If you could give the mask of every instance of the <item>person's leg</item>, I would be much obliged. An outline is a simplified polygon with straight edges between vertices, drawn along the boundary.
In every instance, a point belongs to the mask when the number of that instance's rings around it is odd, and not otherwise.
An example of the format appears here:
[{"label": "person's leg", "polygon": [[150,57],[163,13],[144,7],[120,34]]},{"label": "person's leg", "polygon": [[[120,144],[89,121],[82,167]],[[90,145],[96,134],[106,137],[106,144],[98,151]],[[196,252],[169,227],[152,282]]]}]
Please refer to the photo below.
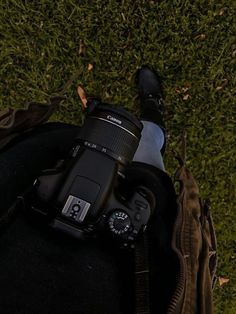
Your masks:
[{"label": "person's leg", "polygon": [[148,121],[142,121],[143,126],[142,135],[138,148],[133,158],[133,161],[142,162],[152,165],[164,171],[165,171],[165,169],[161,152],[161,150],[163,146],[165,141],[165,137],[163,132],[161,128],[156,124],[152,122]]},{"label": "person's leg", "polygon": [[165,137],[165,128],[163,118],[163,107],[162,92],[160,80],[159,76],[147,66],[143,66],[138,72],[137,77],[138,88],[140,97],[141,107],[141,121],[143,124],[142,136],[137,150],[134,156],[133,161],[141,162],[152,165],[164,171],[165,169],[162,157],[164,153],[166,140]]}]

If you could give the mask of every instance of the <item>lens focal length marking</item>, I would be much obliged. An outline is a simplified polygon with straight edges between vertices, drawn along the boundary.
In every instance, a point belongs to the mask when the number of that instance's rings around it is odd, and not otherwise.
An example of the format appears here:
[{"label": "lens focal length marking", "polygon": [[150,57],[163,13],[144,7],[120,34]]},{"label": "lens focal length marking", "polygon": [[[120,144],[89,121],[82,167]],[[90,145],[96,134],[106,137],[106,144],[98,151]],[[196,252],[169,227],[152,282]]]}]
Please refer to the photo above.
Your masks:
[{"label": "lens focal length marking", "polygon": [[130,131],[114,122],[111,121],[104,118],[102,118],[94,116],[92,116],[88,117],[91,118],[101,120],[113,125],[114,125],[122,129],[128,133],[132,136],[136,138],[138,140],[139,140],[137,136]]},{"label": "lens focal length marking", "polygon": [[125,164],[127,160],[121,156],[116,154],[112,151],[106,148],[96,144],[86,141],[80,141],[80,143],[89,148],[92,149],[96,150],[96,151],[104,153],[113,158],[119,161],[120,162]]}]

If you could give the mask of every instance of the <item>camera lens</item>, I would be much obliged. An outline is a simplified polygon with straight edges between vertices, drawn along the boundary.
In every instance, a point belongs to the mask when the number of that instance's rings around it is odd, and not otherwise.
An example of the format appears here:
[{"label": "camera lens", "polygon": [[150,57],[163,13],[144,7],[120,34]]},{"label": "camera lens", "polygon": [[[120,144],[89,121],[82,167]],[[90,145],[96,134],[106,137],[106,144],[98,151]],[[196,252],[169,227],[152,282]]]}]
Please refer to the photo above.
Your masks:
[{"label": "camera lens", "polygon": [[142,125],[140,121],[130,113],[123,109],[106,104],[100,104],[88,115],[77,139],[83,142],[83,144],[89,148],[98,150],[110,156],[122,164],[125,164],[131,161],[138,146],[141,135]]}]

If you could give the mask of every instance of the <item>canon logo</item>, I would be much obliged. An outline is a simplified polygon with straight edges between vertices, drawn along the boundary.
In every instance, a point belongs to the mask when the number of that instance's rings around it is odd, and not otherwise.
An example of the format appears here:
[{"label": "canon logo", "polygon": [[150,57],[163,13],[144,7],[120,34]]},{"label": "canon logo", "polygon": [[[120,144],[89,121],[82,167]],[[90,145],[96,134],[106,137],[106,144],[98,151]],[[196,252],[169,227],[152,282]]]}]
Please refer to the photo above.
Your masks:
[{"label": "canon logo", "polygon": [[122,123],[123,122],[115,118],[110,115],[109,116],[108,114],[107,119],[117,123],[121,125]]}]

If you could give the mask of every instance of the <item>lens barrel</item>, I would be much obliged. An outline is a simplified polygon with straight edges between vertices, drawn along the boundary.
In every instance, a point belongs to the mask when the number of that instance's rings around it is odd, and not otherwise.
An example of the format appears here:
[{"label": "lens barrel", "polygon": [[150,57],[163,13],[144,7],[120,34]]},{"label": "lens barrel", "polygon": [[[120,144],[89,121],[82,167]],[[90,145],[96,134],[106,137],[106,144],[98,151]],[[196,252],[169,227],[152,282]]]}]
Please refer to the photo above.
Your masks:
[{"label": "lens barrel", "polygon": [[91,149],[94,149],[110,156],[121,163],[126,164],[132,160],[139,143],[141,137],[142,125],[140,121],[126,110],[106,104],[99,104],[86,118],[85,122],[81,129],[77,138],[83,145]]}]

